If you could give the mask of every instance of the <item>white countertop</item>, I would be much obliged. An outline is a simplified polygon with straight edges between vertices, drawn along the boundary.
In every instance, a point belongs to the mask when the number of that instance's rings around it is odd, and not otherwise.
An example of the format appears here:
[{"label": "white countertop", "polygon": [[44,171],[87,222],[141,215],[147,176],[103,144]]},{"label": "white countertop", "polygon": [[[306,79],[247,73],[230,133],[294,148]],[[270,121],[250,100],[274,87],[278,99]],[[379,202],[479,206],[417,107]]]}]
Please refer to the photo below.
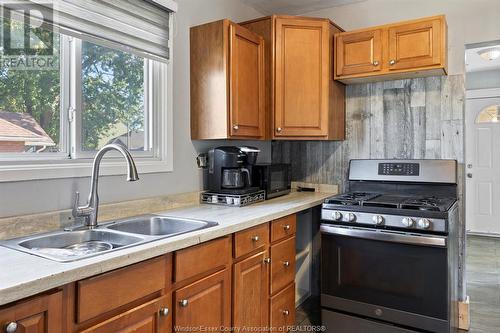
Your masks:
[{"label": "white countertop", "polygon": [[292,192],[288,195],[256,204],[241,208],[220,206],[200,205],[165,211],[165,215],[188,218],[199,219],[218,222],[218,226],[170,238],[159,240],[86,259],[68,263],[60,263],[0,246],[0,306],[15,301],[82,279],[132,264],[233,233],[260,224],[319,205],[328,197],[335,193]]}]

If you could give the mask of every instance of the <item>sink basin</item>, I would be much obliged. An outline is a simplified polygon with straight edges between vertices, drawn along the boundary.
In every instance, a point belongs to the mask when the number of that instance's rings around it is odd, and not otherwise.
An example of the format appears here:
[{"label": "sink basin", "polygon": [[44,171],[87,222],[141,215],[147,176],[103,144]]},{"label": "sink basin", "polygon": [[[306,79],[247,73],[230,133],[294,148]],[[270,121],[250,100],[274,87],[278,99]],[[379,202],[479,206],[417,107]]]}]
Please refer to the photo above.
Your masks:
[{"label": "sink basin", "polygon": [[170,217],[154,215],[148,215],[116,222],[106,227],[109,229],[118,231],[128,233],[152,236],[173,236],[190,232],[203,229],[217,225],[217,223],[213,222],[198,220],[186,219]]},{"label": "sink basin", "polygon": [[90,230],[68,231],[55,232],[47,234],[37,235],[15,240],[5,241],[2,245],[18,250],[49,259],[61,262],[68,262],[82,259],[109,252],[146,241],[145,237],[114,232],[108,230],[96,229]]}]

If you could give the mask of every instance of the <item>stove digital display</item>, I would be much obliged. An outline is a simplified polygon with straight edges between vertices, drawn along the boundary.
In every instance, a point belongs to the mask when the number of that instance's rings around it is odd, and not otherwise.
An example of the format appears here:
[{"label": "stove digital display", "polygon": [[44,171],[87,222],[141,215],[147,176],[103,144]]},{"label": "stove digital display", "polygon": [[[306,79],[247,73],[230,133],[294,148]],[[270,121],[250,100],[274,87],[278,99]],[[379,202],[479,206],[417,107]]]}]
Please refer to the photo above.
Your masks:
[{"label": "stove digital display", "polygon": [[418,163],[379,163],[378,168],[378,174],[382,175],[411,176],[419,176],[420,167]]}]

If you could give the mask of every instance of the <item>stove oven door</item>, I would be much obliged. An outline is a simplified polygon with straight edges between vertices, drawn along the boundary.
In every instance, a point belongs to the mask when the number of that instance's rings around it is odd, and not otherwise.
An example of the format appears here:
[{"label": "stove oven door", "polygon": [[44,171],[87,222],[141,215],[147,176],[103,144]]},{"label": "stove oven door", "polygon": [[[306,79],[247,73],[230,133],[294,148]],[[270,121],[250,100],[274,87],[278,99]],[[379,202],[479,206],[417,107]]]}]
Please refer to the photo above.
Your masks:
[{"label": "stove oven door", "polygon": [[325,224],[321,225],[322,240],[322,264],[321,301],[324,308],[376,319],[382,321],[432,332],[449,332],[448,312],[449,308],[448,273],[446,238],[437,236],[422,236],[360,228],[348,228]]}]

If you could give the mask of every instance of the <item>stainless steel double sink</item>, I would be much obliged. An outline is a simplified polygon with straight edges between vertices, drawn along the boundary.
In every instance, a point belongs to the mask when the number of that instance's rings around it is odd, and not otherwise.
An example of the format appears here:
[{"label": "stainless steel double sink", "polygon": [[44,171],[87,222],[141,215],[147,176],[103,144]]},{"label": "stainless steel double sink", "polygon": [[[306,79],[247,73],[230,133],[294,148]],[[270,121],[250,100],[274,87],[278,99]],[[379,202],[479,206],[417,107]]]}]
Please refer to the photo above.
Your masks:
[{"label": "stainless steel double sink", "polygon": [[178,218],[151,214],[105,223],[94,229],[86,229],[70,231],[59,231],[3,241],[0,245],[48,259],[60,262],[70,262],[83,259],[142,244],[149,242],[216,226],[219,223],[200,220]]}]

